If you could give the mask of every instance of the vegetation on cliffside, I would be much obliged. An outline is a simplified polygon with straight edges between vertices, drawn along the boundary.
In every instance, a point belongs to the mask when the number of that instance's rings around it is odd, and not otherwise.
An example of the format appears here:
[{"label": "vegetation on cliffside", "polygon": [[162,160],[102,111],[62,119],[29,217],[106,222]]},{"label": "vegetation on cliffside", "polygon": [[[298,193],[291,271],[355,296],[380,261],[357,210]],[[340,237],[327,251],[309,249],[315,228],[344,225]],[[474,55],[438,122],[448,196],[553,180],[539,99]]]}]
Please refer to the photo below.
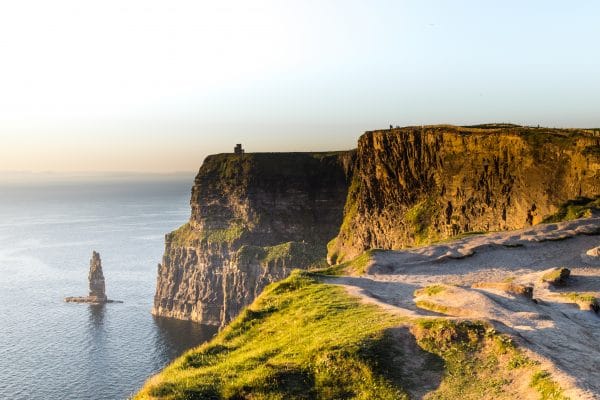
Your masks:
[{"label": "vegetation on cliffside", "polygon": [[305,242],[287,242],[273,246],[259,246],[245,245],[240,248],[237,253],[237,262],[242,263],[248,263],[257,262],[261,265],[266,266],[271,265],[292,267],[296,267],[300,266],[306,269],[312,269],[321,268],[327,265],[326,260],[326,250],[324,246]]},{"label": "vegetation on cliffside", "polygon": [[427,399],[505,399],[514,398],[540,388],[550,393],[541,397],[547,399],[562,399],[562,393],[549,376],[520,352],[508,338],[495,332],[485,324],[434,319],[424,320],[410,320],[393,315],[373,305],[367,305],[348,295],[342,287],[321,283],[317,276],[296,270],[289,278],[269,286],[260,297],[212,341],[188,352],[146,383],[134,399],[407,399],[427,388]]},{"label": "vegetation on cliffside", "polygon": [[[488,323],[436,317],[426,311],[421,318],[399,316],[348,295],[342,287],[323,283],[333,278],[324,275],[362,275],[369,271],[376,259],[390,259],[382,251],[422,245],[481,232],[519,228],[543,222],[557,222],[590,216],[600,211],[598,141],[596,132],[521,127],[505,124],[466,127],[446,126],[412,127],[367,133],[360,139],[358,152],[217,155],[208,157],[197,176],[192,193],[190,222],[166,236],[168,245],[156,300],[161,315],[184,317],[193,314],[200,320],[227,324],[269,283],[283,278],[298,267],[316,272],[295,272],[289,277],[270,286],[212,341],[186,353],[147,383],[135,397],[141,399],[457,399],[564,398],[562,390],[549,374],[517,348],[509,337],[496,332]],[[439,283],[416,290],[416,308],[460,316],[460,308],[426,299],[455,289]],[[569,292],[556,296],[597,312],[599,306],[595,293]],[[499,289],[512,294],[524,294],[528,288],[510,281],[481,283],[473,287]],[[566,278],[560,269],[541,277],[557,287]],[[338,233],[326,248],[323,244]],[[325,256],[333,266],[324,266]]]},{"label": "vegetation on cliffside", "polygon": [[569,201],[561,205],[556,213],[547,217],[542,221],[545,223],[552,223],[564,221],[574,220],[574,219],[590,217],[595,213],[600,214],[600,196],[593,198],[580,197]]}]

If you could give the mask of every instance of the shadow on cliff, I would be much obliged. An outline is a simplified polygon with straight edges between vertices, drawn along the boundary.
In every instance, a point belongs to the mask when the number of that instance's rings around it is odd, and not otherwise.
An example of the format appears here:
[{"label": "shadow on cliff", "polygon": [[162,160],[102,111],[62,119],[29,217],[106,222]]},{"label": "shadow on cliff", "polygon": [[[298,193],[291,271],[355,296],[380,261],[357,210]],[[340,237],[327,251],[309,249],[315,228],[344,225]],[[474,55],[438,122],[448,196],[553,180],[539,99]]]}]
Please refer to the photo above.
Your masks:
[{"label": "shadow on cliff", "polygon": [[421,349],[416,339],[407,326],[402,326],[385,330],[380,338],[364,342],[360,353],[367,363],[371,365],[373,371],[395,386],[401,388],[408,393],[411,399],[421,399],[428,393],[437,389],[442,382],[444,370],[444,360],[439,356]]},{"label": "shadow on cliff", "polygon": [[[362,379],[363,369],[351,370],[359,365],[370,370],[375,382],[396,391],[398,398],[404,398],[403,393],[407,393],[411,399],[422,399],[428,393],[437,389],[441,383],[444,371],[444,362],[441,357],[423,350],[418,345],[416,339],[407,326],[386,329],[379,334],[360,343],[356,353],[341,351],[329,351],[319,355],[319,359],[325,359],[332,364],[327,370],[316,371],[291,364],[269,365],[272,370],[266,385],[257,390],[262,393],[278,393],[289,399],[338,399],[353,398],[357,395],[346,380]],[[257,387],[242,388],[232,396],[214,397],[239,400],[254,398]],[[196,398],[207,398],[206,393],[201,391]],[[348,369],[340,371],[340,365]]]}]

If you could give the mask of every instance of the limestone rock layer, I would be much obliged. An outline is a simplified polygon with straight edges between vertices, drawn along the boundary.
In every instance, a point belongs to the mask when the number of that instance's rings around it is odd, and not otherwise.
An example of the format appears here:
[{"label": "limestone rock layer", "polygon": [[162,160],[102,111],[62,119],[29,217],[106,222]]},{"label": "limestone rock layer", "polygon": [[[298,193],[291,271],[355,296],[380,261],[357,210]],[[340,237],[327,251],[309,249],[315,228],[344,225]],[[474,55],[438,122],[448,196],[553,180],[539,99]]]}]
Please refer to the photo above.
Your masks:
[{"label": "limestone rock layer", "polygon": [[397,249],[424,244],[471,232],[513,230],[539,223],[549,216],[557,212],[560,206],[569,200],[584,197],[594,198],[600,194],[600,131],[529,128],[510,125],[486,125],[477,127],[435,126],[413,127],[367,132],[359,140],[353,178],[345,208],[344,220],[337,237],[329,246],[329,260],[333,263],[351,259],[366,250],[374,248]]},{"label": "limestone rock layer", "polygon": [[340,225],[353,161],[354,151],[329,153],[278,153],[224,154],[209,156],[202,165],[192,188],[190,221],[179,229],[167,235],[164,256],[158,268],[157,287],[152,314],[191,320],[214,325],[224,325],[232,319],[259,294],[266,285],[286,277],[293,268],[305,268],[324,262],[326,255],[326,243],[336,235]]},{"label": "limestone rock layer", "polygon": [[155,315],[187,319],[218,325],[226,324],[257,296],[267,284],[286,277],[293,268],[306,268],[319,265],[326,257],[333,264],[348,260],[371,248],[398,249],[433,242],[471,232],[511,230],[539,223],[559,210],[567,201],[583,197],[593,198],[600,195],[600,131],[534,128],[497,124],[472,127],[440,126],[410,127],[368,132],[360,137],[356,151],[325,153],[282,153],[222,154],[207,157],[196,177],[191,195],[191,216],[188,223],[166,236],[165,254],[159,267],[153,311]]}]

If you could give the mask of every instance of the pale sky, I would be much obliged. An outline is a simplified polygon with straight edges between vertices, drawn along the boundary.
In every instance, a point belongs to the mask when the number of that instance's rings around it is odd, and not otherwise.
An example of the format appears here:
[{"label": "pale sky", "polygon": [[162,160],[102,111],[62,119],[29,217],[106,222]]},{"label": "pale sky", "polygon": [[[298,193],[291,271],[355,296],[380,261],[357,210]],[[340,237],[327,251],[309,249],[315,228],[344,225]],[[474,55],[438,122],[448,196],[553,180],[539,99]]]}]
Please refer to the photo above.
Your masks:
[{"label": "pale sky", "polygon": [[600,127],[600,2],[593,0],[563,1],[499,1],[421,0],[405,1],[297,0],[250,1],[54,0],[0,1],[0,170],[45,171],[196,171],[206,154],[229,151],[240,141],[248,151],[295,151],[345,149],[354,147],[361,132],[393,125],[500,122],[554,126]]}]

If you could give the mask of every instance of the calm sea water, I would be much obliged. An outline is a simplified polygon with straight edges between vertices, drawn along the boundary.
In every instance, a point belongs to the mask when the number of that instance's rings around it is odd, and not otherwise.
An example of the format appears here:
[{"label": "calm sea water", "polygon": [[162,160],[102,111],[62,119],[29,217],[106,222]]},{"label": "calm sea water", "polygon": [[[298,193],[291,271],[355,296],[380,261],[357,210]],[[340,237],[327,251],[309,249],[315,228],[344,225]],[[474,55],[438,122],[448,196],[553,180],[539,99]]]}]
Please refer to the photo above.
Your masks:
[{"label": "calm sea water", "polygon": [[[70,184],[0,185],[0,399],[124,399],[136,391],[148,377],[184,351],[211,338],[216,333],[214,328],[186,322],[156,318],[150,314],[156,279],[156,267],[162,256],[164,234],[185,222],[189,216],[189,194],[193,176],[157,181],[110,181]],[[108,297],[125,303],[100,306],[63,303],[63,297],[87,294],[87,275],[92,249],[101,253]]]}]

